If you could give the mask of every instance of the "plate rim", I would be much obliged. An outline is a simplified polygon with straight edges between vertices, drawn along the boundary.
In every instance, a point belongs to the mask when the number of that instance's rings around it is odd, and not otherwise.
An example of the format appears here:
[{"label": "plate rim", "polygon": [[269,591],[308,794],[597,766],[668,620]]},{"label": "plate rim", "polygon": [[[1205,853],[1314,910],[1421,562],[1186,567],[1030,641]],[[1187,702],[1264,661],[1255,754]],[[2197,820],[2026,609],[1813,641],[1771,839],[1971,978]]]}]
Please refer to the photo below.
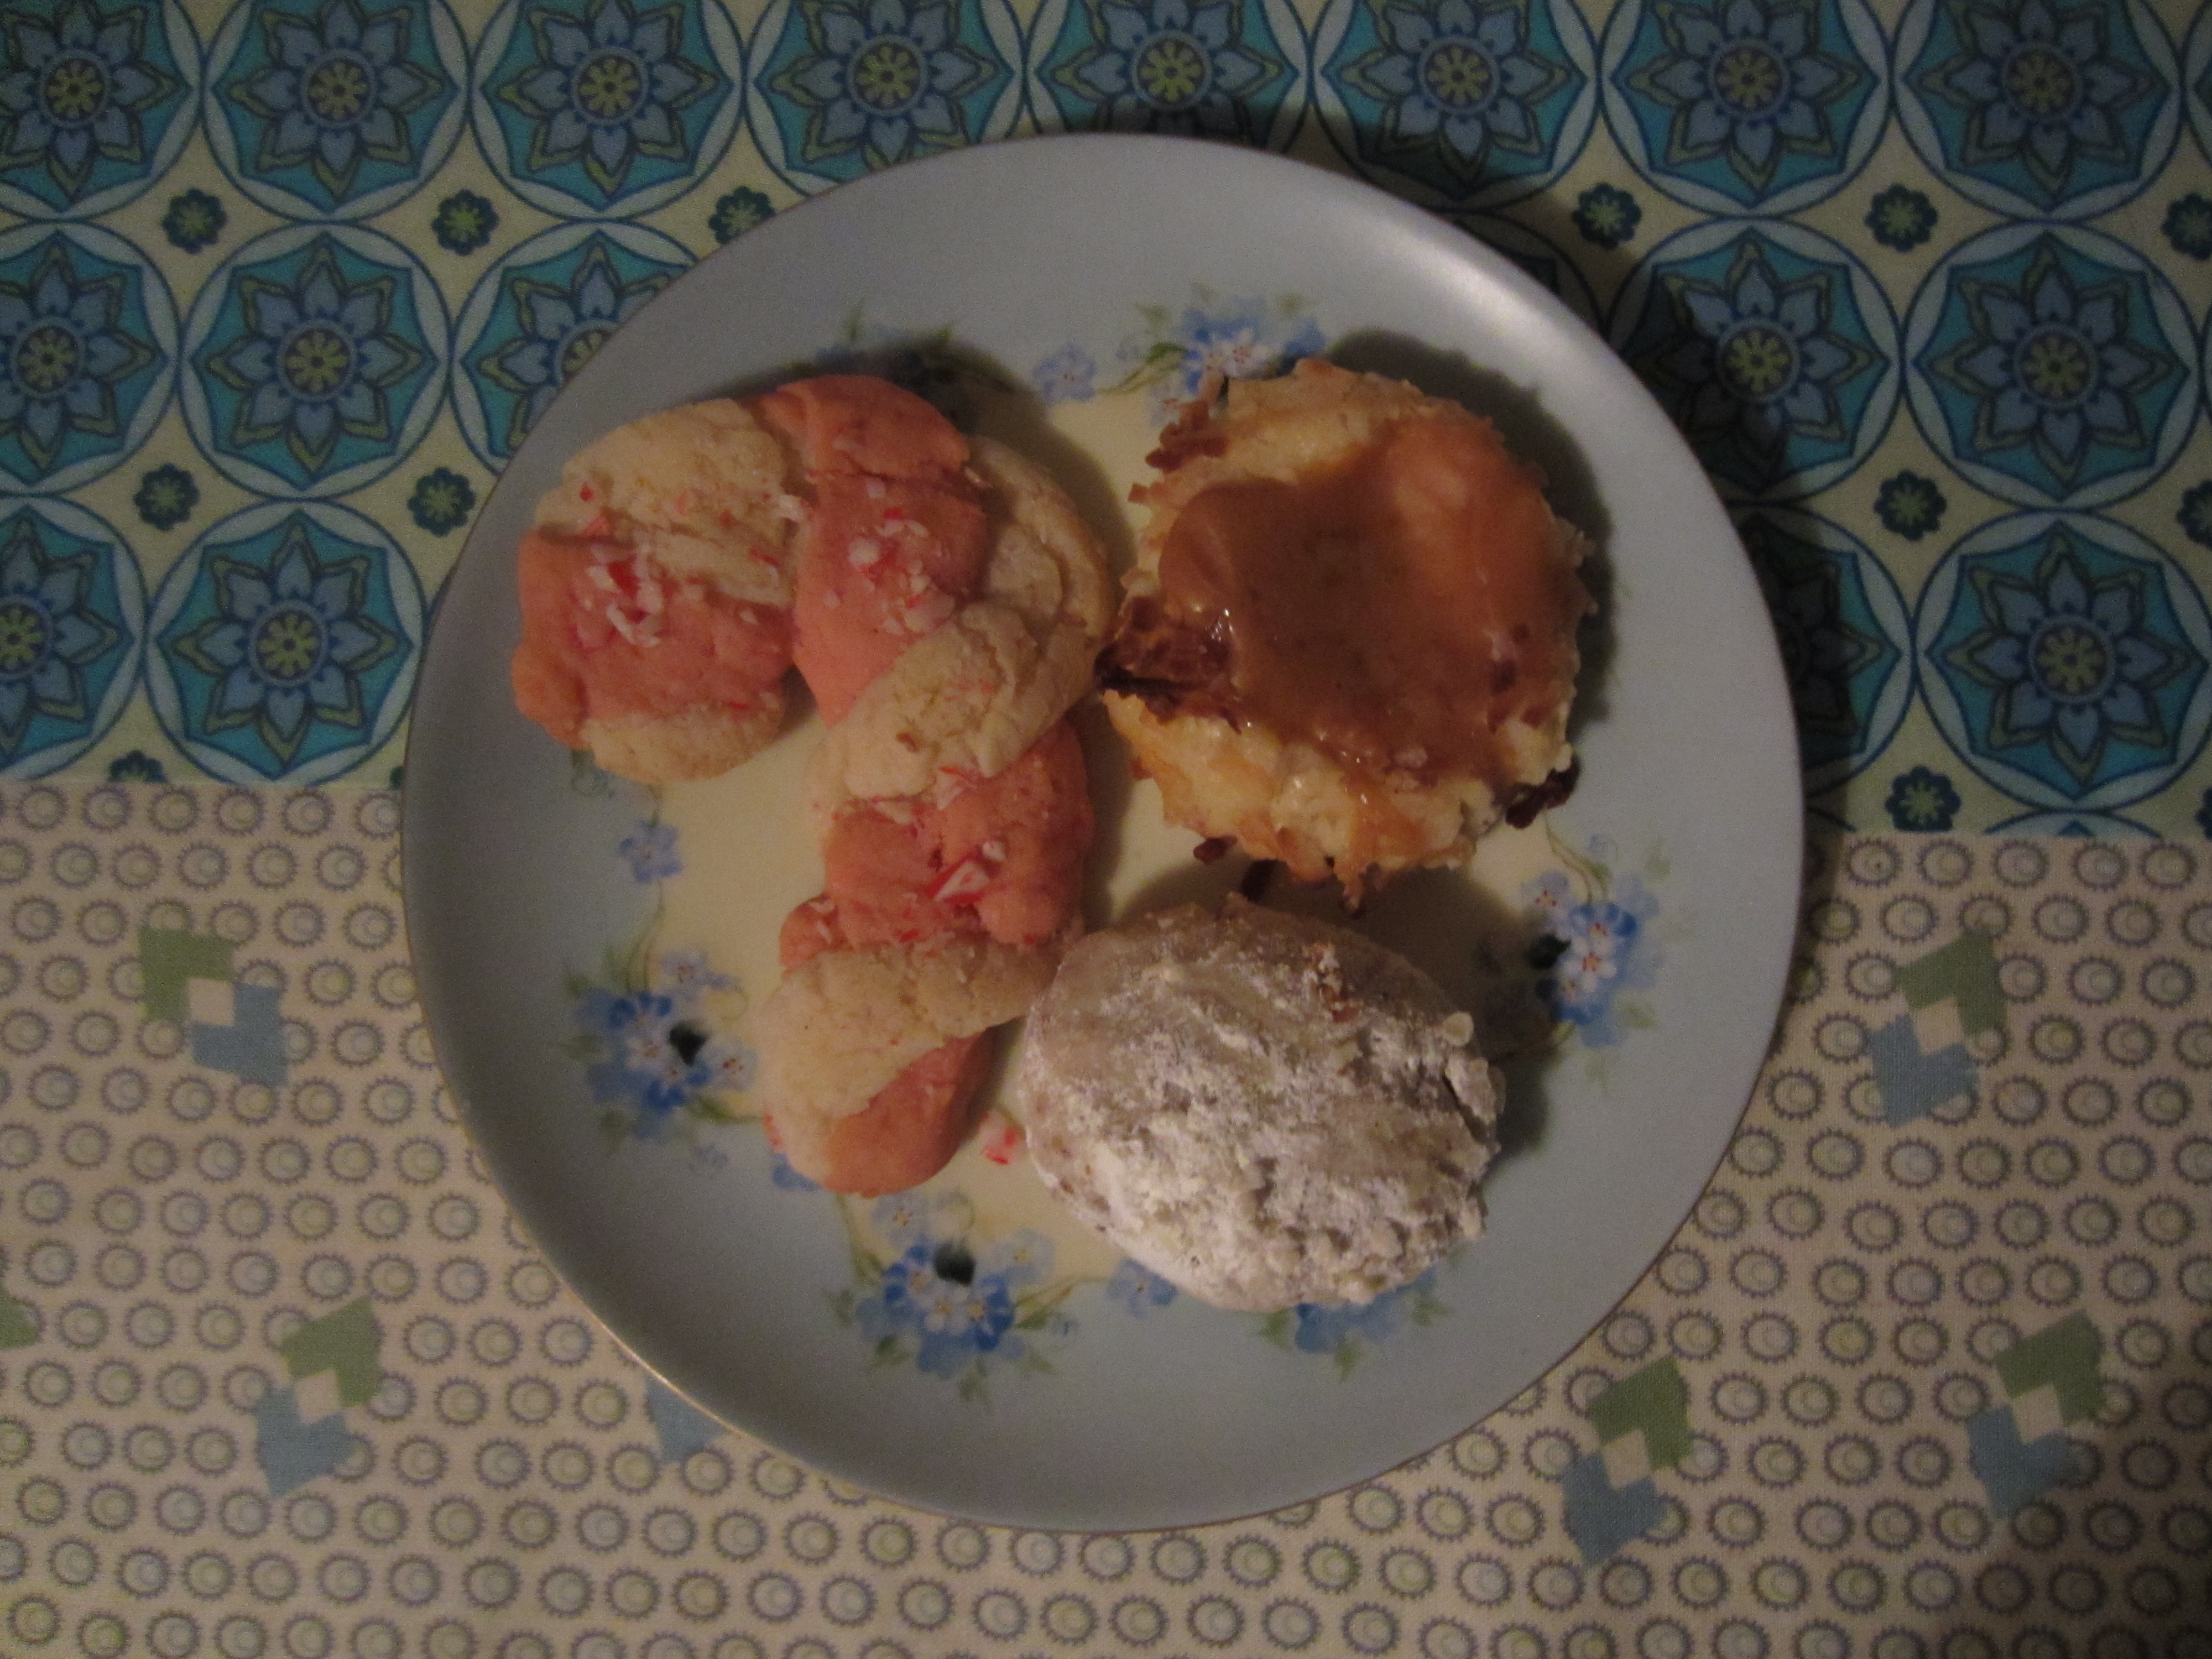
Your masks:
[{"label": "plate rim", "polygon": [[[403,792],[399,849],[407,942],[433,1054],[454,1098],[457,1120],[508,1206],[586,1311],[656,1381],[775,1451],[893,1500],[989,1523],[1066,1530],[1139,1530],[1226,1522],[1346,1489],[1448,1443],[1488,1414],[1469,1415],[1441,1438],[1402,1450],[1364,1474],[1316,1484],[1293,1479],[1276,1490],[1198,1513],[1085,1516],[1052,1502],[981,1506],[948,1502],[893,1476],[853,1468],[811,1443],[797,1448],[778,1425],[677,1381],[645,1322],[586,1288],[596,1283],[588,1255],[535,1223],[544,1206],[518,1189],[489,1143],[489,1109],[462,1090],[449,1059],[470,1044],[462,1012],[468,993],[450,990],[434,943],[441,926],[423,910],[422,867],[437,858],[423,795]],[[1397,224],[1549,316],[1550,326],[1579,338],[1655,413],[1657,407],[1596,331],[1511,261],[1437,216],[1355,178],[1295,156],[1181,138],[1096,133],[1044,135],[975,146],[903,164],[808,198],[686,268],[623,327],[623,333],[642,332],[672,292],[712,263],[743,260],[754,239],[811,234],[807,210],[842,200],[846,211],[885,191],[920,189],[917,179],[1006,166],[1018,152],[1157,154],[1185,166],[1199,143],[1209,154],[1196,165],[1280,180]],[[1765,942],[1771,958],[1756,975],[1765,1039],[1745,1075],[1729,1080],[1735,1105],[1689,1202],[1591,1322],[1547,1354],[1522,1385],[1534,1384],[1559,1365],[1632,1294],[1692,1213],[1750,1104],[1786,1000],[1788,967],[1800,920],[1804,816],[1797,742],[1778,651],[1760,610],[1767,649],[1757,665],[1781,700],[1778,729],[1789,762],[1785,787],[1775,792],[1786,821],[1775,826],[1794,873],[1767,899],[1787,921]],[[446,601],[468,568],[487,568],[507,555],[487,541],[501,492],[525,488],[515,466],[529,439],[503,466],[433,608],[414,691],[404,763],[414,781],[432,723],[421,718],[453,696],[447,685],[459,675],[458,646],[444,647]],[[604,351],[559,394],[563,401],[584,402],[613,360]],[[1725,503],[1679,434],[1661,416],[1660,422],[1727,524]],[[1729,543],[1707,556],[1748,563],[1730,525]]]}]

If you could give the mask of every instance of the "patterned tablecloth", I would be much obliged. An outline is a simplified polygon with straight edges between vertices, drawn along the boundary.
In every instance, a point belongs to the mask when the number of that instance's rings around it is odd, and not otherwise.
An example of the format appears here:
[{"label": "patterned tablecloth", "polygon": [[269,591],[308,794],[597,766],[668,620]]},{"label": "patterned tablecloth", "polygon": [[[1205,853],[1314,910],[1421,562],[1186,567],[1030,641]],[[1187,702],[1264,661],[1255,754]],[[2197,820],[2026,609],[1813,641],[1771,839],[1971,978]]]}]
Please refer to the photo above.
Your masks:
[{"label": "patterned tablecloth", "polygon": [[[0,1652],[240,1659],[711,1659],[1216,1652],[1734,1659],[2212,1655],[2212,448],[2201,331],[2212,306],[2212,10],[2116,0],[0,0]],[[905,1510],[817,1476],[702,1417],[617,1352],[518,1232],[464,1139],[428,1048],[398,924],[395,783],[427,619],[477,502],[549,401],[610,331],[696,258],[810,193],[951,144],[1101,125],[1257,143],[1358,174],[1444,214],[1518,261],[1609,337],[1673,413],[1732,502],[1784,640],[1815,817],[1802,950],[1779,1041],[1725,1165],[1672,1247],[1604,1326],[1513,1406],[1411,1466],[1297,1509],[1190,1533],[1084,1537],[1010,1532]],[[1166,325],[1193,355],[1265,345],[1264,308],[1222,295]]]}]

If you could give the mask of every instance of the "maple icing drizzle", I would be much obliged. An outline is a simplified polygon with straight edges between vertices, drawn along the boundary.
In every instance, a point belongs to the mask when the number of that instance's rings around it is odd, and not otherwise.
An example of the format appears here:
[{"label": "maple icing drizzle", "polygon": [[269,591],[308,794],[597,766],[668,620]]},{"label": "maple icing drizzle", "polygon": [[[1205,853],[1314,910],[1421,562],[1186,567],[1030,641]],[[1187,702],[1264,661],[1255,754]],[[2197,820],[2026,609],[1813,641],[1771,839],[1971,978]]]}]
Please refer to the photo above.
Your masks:
[{"label": "maple icing drizzle", "polygon": [[1502,793],[1515,783],[1511,758],[1498,734],[1511,720],[1540,726],[1553,716],[1574,666],[1574,631],[1589,601],[1558,537],[1536,474],[1510,456],[1487,422],[1471,416],[1403,421],[1346,459],[1290,480],[1255,479],[1216,483],[1191,498],[1171,525],[1158,563],[1158,592],[1132,601],[1107,666],[1109,682],[1186,710],[1260,723],[1286,739],[1304,738],[1354,772],[1474,775]]}]

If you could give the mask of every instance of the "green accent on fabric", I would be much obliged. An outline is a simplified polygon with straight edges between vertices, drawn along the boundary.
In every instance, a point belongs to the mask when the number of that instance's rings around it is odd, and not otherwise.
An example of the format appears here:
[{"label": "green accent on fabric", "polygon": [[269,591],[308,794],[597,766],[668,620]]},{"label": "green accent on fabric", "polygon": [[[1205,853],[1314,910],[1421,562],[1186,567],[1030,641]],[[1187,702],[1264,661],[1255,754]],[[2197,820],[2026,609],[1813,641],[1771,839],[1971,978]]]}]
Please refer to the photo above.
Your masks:
[{"label": "green accent on fabric", "polygon": [[0,1350],[24,1347],[34,1345],[40,1339],[38,1327],[28,1310],[3,1289],[0,1287]]},{"label": "green accent on fabric", "polygon": [[2047,1384],[2055,1389],[2063,1421],[2070,1423],[2095,1415],[2105,1398],[2098,1368],[2101,1355],[2101,1336],[2086,1313],[2076,1312],[2017,1343],[1996,1357],[1994,1364],[2009,1399],[2017,1400]]},{"label": "green accent on fabric", "polygon": [[295,1382],[327,1370],[337,1373],[340,1403],[349,1407],[365,1403],[375,1392],[383,1376],[380,1362],[380,1331],[366,1296],[325,1317],[305,1325],[278,1346]]},{"label": "green accent on fabric", "polygon": [[1956,999],[1964,1031],[1969,1037],[2005,1028],[2005,1000],[1998,981],[1996,960],[1991,939],[1979,933],[1966,933],[1936,951],[1899,969],[1897,979],[1911,1007],[1917,1011],[1932,1006],[1948,999]]},{"label": "green accent on fabric", "polygon": [[144,1008],[149,1017],[183,1024],[188,1018],[186,981],[198,979],[229,982],[232,979],[233,945],[222,938],[180,930],[143,927],[138,937]]},{"label": "green accent on fabric", "polygon": [[1645,1437],[1648,1461],[1654,1470],[1673,1468],[1690,1454],[1693,1443],[1687,1416],[1688,1389],[1673,1359],[1668,1358],[1652,1364],[1611,1386],[1592,1401],[1588,1413],[1603,1444],[1640,1430]]}]

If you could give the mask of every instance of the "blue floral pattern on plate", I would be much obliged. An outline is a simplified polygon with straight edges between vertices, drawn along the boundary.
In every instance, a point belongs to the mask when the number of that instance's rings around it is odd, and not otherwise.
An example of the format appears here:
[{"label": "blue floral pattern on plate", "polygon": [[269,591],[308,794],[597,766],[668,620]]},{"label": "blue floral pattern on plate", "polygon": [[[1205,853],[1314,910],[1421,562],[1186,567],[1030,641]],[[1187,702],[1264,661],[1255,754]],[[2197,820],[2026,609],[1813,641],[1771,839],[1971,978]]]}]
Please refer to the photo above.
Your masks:
[{"label": "blue floral pattern on plate", "polygon": [[1030,70],[1030,99],[1042,123],[1071,129],[1166,132],[1253,143],[1267,142],[1296,118],[1303,73],[1302,38],[1294,16],[1272,20],[1265,0],[1062,0],[1040,12],[1031,39],[1044,47]]},{"label": "blue floral pattern on plate", "polygon": [[138,568],[125,540],[91,514],[64,501],[23,504],[0,522],[0,777],[33,777],[57,769],[82,754],[112,725],[134,687],[144,620],[143,591]]},{"label": "blue floral pattern on plate", "polygon": [[2126,527],[2090,516],[2033,514],[1997,520],[1960,542],[1931,579],[1922,602],[1917,640],[1931,708],[1952,744],[1983,779],[2034,807],[2095,811],[2121,805],[2150,793],[2196,758],[2212,720],[2212,623],[2197,587],[2180,565]]},{"label": "blue floral pattern on plate", "polygon": [[[597,974],[570,971],[564,981],[573,1025],[566,1051],[586,1067],[586,1080],[611,1152],[629,1141],[680,1143],[694,1158],[719,1164],[725,1155],[702,1131],[707,1126],[739,1121],[730,1103],[752,1082],[757,1058],[733,1033],[745,1001],[739,986],[697,952],[658,952],[653,943],[664,913],[658,893],[652,916],[629,949],[611,949]],[[673,832],[654,816],[639,831],[657,848],[665,842],[666,864],[641,868],[627,838],[619,853],[640,881],[656,884],[676,867]]]},{"label": "blue floral pattern on plate", "polygon": [[2084,230],[2014,227],[1988,234],[1957,250],[1932,274],[1915,303],[1906,337],[1914,409],[1930,442],[1978,483],[2008,500],[2030,505],[2096,504],[2140,483],[2166,465],[2185,439],[2196,411],[2194,348],[2185,309],[2164,278],[2120,243]]},{"label": "blue floral pattern on plate", "polygon": [[145,190],[173,161],[191,133],[198,89],[198,52],[181,8],[161,3],[102,4],[97,0],[61,0],[58,4],[9,8],[0,34],[0,205],[31,216],[85,216],[114,208]]},{"label": "blue floral pattern on plate", "polygon": [[1259,378],[1279,372],[1303,357],[1321,353],[1326,343],[1317,323],[1296,297],[1220,296],[1201,287],[1184,306],[1148,305],[1139,307],[1139,328],[1120,341],[1113,359],[1121,371],[1109,384],[1097,384],[1105,372],[1086,348],[1071,342],[1040,361],[1030,371],[1029,385],[1048,402],[1085,399],[1102,393],[1146,390],[1155,419],[1169,420],[1214,376],[1228,379]]},{"label": "blue floral pattern on plate", "polygon": [[176,325],[166,285],[155,270],[121,239],[92,227],[27,228],[0,236],[0,488],[55,490],[71,488],[112,469],[142,442],[167,406],[176,351]]},{"label": "blue floral pattern on plate", "polygon": [[157,714],[172,739],[214,775],[238,782],[320,781],[346,771],[373,754],[396,726],[412,685],[422,633],[422,601],[413,570],[395,543],[372,522],[344,508],[304,503],[252,507],[210,529],[170,572],[153,607],[149,677]]},{"label": "blue floral pattern on plate", "polygon": [[831,1298],[833,1310],[870,1343],[876,1364],[915,1364],[926,1374],[954,1380],[963,1399],[985,1400],[988,1379],[1002,1372],[1048,1372],[1050,1344],[1073,1333],[1075,1323],[1060,1310],[1075,1282],[1052,1277],[1054,1247],[1044,1236],[1024,1229],[995,1239],[978,1236],[964,1200],[925,1190],[878,1199],[869,1211],[870,1229],[895,1253],[887,1259],[855,1243],[855,1284]]},{"label": "blue floral pattern on plate", "polygon": [[1437,204],[1468,209],[1493,205],[1530,194],[1565,171],[1587,140],[1595,115],[1595,55],[1578,9],[1537,0],[1332,0],[1316,33],[1316,86],[1331,139],[1352,166],[1370,178]]},{"label": "blue floral pattern on plate", "polygon": [[1880,31],[1860,0],[1638,0],[1617,9],[1607,29],[1604,82],[1608,115],[1622,143],[1656,182],[1697,208],[1721,212],[1799,208],[1835,192],[1863,166],[1886,120],[1885,60]]},{"label": "blue floral pattern on plate", "polygon": [[240,187],[276,211],[308,217],[357,217],[395,204],[438,168],[458,138],[465,118],[465,53],[459,28],[441,0],[265,0],[233,10],[210,52],[210,141]]},{"label": "blue floral pattern on plate", "polygon": [[2128,0],[1915,0],[1899,28],[1899,99],[1905,131],[1929,166],[1970,198],[2008,215],[2081,217],[2117,206],[2163,165],[2179,132],[2179,67],[2154,14]]},{"label": "blue floral pattern on plate", "polygon": [[1367,1353],[1408,1325],[1425,1326],[1449,1311],[1435,1293],[1437,1269],[1432,1267],[1408,1283],[1362,1304],[1303,1304],[1262,1317],[1260,1328],[1262,1337],[1294,1352],[1329,1357],[1340,1376],[1348,1376]]},{"label": "blue floral pattern on plate", "polygon": [[1759,508],[1739,516],[1738,527],[1775,624],[1796,721],[1808,794],[1824,793],[1869,764],[1888,742],[1905,714],[1911,691],[1911,638],[1909,617],[1893,579],[1873,553],[1841,527],[1810,514],[1783,508]]},{"label": "blue floral pattern on plate", "polygon": [[1019,31],[1000,0],[789,0],[769,11],[754,39],[761,65],[755,76],[754,129],[771,163],[794,182],[841,183],[899,161],[1002,136],[1018,101]]},{"label": "blue floral pattern on plate", "polygon": [[186,337],[185,410],[194,436],[216,465],[246,488],[270,495],[329,495],[359,487],[392,468],[412,448],[437,412],[446,367],[447,322],[437,289],[416,260],[396,242],[367,231],[334,227],[281,230],[248,245],[207,284],[196,304]]},{"label": "blue floral pattern on plate", "polygon": [[532,204],[556,214],[641,213],[689,189],[719,161],[734,131],[742,100],[742,74],[737,34],[718,0],[671,0],[659,6],[633,0],[511,0],[487,31],[479,48],[474,104],[478,138],[501,179]]},{"label": "blue floral pattern on plate", "polygon": [[1722,222],[1683,233],[1658,247],[1625,287],[1611,325],[1614,344],[1675,419],[1705,465],[1724,485],[1745,495],[1805,495],[1852,470],[1880,439],[1895,407],[1895,326],[1878,288],[1844,249],[1796,227],[1778,222],[1753,228]]},{"label": "blue floral pattern on plate", "polygon": [[533,238],[512,252],[483,276],[463,311],[456,335],[455,407],[465,436],[484,464],[496,471],[514,452],[556,396],[613,332],[690,264],[690,254],[668,238],[630,226],[563,226]]}]

